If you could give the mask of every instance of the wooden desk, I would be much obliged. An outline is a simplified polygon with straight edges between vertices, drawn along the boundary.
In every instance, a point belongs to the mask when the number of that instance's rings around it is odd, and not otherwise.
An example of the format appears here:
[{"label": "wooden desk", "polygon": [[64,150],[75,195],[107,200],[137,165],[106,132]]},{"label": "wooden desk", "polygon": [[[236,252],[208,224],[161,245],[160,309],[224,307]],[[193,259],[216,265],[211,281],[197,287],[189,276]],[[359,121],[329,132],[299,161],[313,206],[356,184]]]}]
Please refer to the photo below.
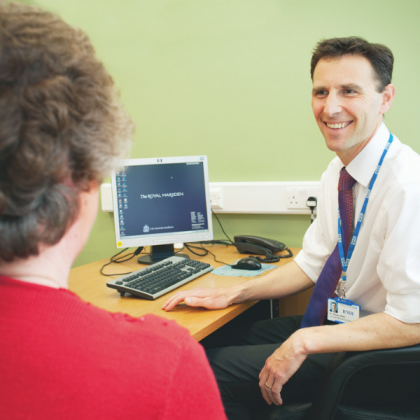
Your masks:
[{"label": "wooden desk", "polygon": [[[134,317],[139,317],[145,314],[153,314],[177,321],[181,325],[187,328],[195,339],[199,341],[222,326],[255,304],[255,301],[232,305],[228,308],[221,310],[207,310],[203,308],[191,308],[184,305],[180,305],[170,312],[165,312],[160,308],[170,295],[179,290],[186,290],[198,287],[220,287],[236,285],[248,281],[249,277],[234,277],[220,276],[209,273],[153,301],[144,300],[127,295],[122,298],[116,290],[106,287],[106,282],[113,277],[102,276],[99,272],[102,265],[110,260],[104,259],[72,269],[69,278],[69,289],[77,294],[84,300],[111,312],[121,312],[129,314]],[[239,254],[233,246],[212,245],[207,247],[211,252],[217,255],[217,259],[227,263],[232,263],[245,255]],[[123,273],[137,270],[142,267],[137,262],[137,257],[122,264],[112,264],[104,269],[104,273]],[[195,256],[184,250],[183,253],[187,253],[194,259],[209,263],[215,268],[219,267],[225,264],[215,262],[212,255],[201,257]],[[283,259],[275,265],[285,264],[291,259]],[[299,248],[291,248],[294,255],[298,252]]]}]

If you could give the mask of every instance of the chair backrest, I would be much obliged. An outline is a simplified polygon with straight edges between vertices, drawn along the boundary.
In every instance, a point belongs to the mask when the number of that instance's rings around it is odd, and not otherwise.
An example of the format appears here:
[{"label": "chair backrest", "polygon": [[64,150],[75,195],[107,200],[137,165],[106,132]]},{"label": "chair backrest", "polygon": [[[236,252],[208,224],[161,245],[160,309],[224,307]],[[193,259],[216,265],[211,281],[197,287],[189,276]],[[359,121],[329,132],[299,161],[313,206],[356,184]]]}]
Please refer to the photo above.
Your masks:
[{"label": "chair backrest", "polygon": [[[400,420],[402,413],[409,415],[403,419],[420,419],[420,405],[417,398],[400,403],[380,404],[376,401],[360,404],[341,404],[342,396],[349,381],[359,372],[366,368],[379,367],[383,369],[391,368],[395,370],[400,367],[409,368],[417,382],[420,383],[420,345],[393,349],[376,350],[365,352],[346,352],[338,353],[331,363],[327,370],[323,385],[319,393],[313,402],[308,413],[308,419],[323,420],[364,418],[393,419],[389,415],[394,412]],[[391,394],[393,385],[397,386],[398,380],[393,383],[386,384]],[[416,417],[410,417],[410,412],[416,412]],[[418,392],[418,387],[414,387],[413,392]]]},{"label": "chair backrest", "polygon": [[[366,352],[342,352],[337,354],[328,367],[319,390],[313,402],[306,402],[286,404],[279,406],[268,406],[263,409],[255,416],[255,420],[278,420],[282,419],[305,420],[352,420],[356,419],[416,420],[420,419],[420,400],[417,396],[420,385],[420,345],[394,349],[375,350]],[[354,404],[342,401],[342,397],[345,392],[346,386],[352,378],[364,369],[378,366],[382,369],[389,367],[395,370],[402,368],[407,371],[408,366],[412,383],[413,393],[417,398],[407,398],[403,403],[385,404],[374,401]],[[397,386],[398,381],[389,384],[390,393],[393,393],[393,386]]]}]

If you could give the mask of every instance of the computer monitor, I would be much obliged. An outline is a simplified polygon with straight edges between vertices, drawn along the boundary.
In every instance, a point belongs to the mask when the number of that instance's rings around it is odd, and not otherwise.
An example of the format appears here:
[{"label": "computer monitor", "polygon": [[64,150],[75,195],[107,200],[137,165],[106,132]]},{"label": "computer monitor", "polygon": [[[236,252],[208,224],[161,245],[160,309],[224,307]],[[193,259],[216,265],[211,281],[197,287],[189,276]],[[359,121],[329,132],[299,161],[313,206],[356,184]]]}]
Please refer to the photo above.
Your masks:
[{"label": "computer monitor", "polygon": [[112,173],[112,186],[114,210],[114,219],[117,248],[151,246],[150,255],[138,258],[139,263],[151,264],[173,255],[175,243],[206,241],[213,239],[207,156],[191,156],[186,157],[151,158],[143,159],[130,159],[121,161],[118,169]]}]

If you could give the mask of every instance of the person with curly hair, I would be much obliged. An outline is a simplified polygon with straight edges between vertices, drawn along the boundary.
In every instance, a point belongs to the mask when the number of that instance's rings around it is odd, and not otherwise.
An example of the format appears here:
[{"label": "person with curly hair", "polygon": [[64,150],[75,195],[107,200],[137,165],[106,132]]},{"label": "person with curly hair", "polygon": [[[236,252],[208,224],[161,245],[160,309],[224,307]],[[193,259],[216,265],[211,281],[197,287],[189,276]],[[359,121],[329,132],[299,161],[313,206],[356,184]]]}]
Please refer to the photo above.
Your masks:
[{"label": "person with curly hair", "polygon": [[120,103],[111,77],[96,58],[91,44],[83,32],[68,25],[56,16],[34,7],[16,3],[0,3],[0,359],[0,417],[7,419],[78,419],[89,418],[112,419],[226,419],[216,383],[202,348],[185,329],[170,321],[151,315],[136,319],[124,314],[112,314],[88,304],[67,289],[67,280],[71,266],[87,239],[97,212],[98,186],[120,158],[126,157],[131,141],[133,125]]}]

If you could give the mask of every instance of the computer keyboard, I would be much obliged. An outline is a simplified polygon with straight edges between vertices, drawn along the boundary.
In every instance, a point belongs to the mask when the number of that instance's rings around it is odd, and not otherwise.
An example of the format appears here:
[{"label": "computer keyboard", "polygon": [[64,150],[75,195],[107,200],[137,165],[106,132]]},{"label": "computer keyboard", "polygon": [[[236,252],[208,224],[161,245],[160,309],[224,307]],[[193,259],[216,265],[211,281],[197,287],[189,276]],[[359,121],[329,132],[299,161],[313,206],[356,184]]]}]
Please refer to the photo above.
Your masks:
[{"label": "computer keyboard", "polygon": [[175,256],[173,256],[156,263],[113,280],[106,283],[108,287],[116,289],[123,296],[127,293],[149,300],[153,300],[208,272],[214,270],[210,264]]}]

